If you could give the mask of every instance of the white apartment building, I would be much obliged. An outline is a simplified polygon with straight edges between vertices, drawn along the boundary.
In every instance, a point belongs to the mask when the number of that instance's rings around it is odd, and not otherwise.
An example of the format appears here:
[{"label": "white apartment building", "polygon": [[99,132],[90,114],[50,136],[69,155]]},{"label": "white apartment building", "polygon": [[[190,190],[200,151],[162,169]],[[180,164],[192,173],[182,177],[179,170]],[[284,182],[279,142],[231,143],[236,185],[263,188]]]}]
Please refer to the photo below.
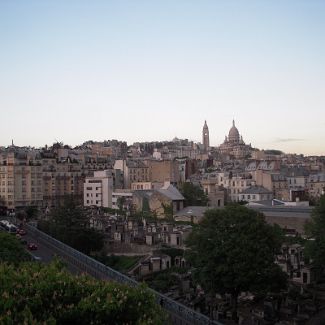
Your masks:
[{"label": "white apartment building", "polygon": [[112,208],[112,201],[113,185],[112,170],[105,170],[103,171],[95,171],[93,177],[86,177],[84,185],[84,206],[88,206],[107,207]]}]

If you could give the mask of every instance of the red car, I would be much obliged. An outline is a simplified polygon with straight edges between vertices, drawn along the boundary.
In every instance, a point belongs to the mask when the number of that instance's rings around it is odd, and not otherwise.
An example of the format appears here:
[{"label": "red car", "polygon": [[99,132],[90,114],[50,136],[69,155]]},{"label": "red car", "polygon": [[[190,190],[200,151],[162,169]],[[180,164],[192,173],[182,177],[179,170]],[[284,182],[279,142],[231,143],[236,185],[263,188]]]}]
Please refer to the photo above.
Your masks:
[{"label": "red car", "polygon": [[28,245],[28,249],[31,250],[37,250],[38,248],[37,244],[33,243],[29,243]]},{"label": "red car", "polygon": [[27,230],[21,229],[19,231],[18,229],[18,234],[22,235],[20,236],[26,235],[27,232],[25,231]]}]

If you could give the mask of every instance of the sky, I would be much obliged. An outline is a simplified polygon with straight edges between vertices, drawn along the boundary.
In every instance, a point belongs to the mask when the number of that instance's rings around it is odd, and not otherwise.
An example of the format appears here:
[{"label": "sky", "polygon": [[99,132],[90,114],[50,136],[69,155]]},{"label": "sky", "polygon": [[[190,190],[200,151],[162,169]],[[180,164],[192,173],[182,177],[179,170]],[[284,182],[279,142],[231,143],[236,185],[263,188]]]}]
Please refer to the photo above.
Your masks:
[{"label": "sky", "polygon": [[93,0],[89,1],[77,0],[0,0],[0,146],[11,145],[12,138],[16,146],[43,146],[57,141],[75,146],[89,140],[102,141],[108,139],[123,140],[129,142],[171,140],[176,136],[202,143],[202,129],[205,119],[209,127],[211,146],[222,144],[232,124],[233,117],[245,142],[261,149],[279,149],[289,153],[302,153],[308,155],[325,155],[325,0],[237,0],[156,0]]}]

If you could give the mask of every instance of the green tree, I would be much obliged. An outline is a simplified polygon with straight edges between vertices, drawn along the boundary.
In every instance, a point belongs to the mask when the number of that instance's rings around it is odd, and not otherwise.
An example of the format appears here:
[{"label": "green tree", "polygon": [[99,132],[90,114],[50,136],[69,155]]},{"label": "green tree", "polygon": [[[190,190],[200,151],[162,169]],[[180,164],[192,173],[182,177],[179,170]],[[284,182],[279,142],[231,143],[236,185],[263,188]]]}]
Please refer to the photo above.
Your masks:
[{"label": "green tree", "polygon": [[144,197],[142,203],[142,212],[145,214],[150,214],[151,210],[150,209],[149,201],[147,197]]},{"label": "green tree", "polygon": [[208,198],[201,187],[193,184],[194,183],[188,182],[184,182],[181,187],[180,191],[184,197],[186,206],[206,206],[208,203]]},{"label": "green tree", "polygon": [[312,259],[314,265],[321,271],[325,271],[325,197],[323,194],[319,201],[317,206],[313,209],[310,220],[305,226],[305,231],[309,239],[306,243],[305,248],[305,252],[306,256]]},{"label": "green tree", "polygon": [[261,294],[265,293],[269,290],[276,291],[286,287],[286,276],[274,262],[276,254],[281,247],[282,239],[279,229],[267,224],[262,215],[255,211],[239,205],[230,205],[223,209],[208,210],[199,227],[194,228],[187,242],[189,250],[187,257],[194,267],[194,277],[212,298],[218,293],[222,294],[226,293],[231,294],[234,315],[237,315],[237,297],[243,290]]},{"label": "green tree", "polygon": [[39,229],[45,232],[59,240],[73,247],[78,250],[88,254],[93,251],[101,250],[104,244],[103,234],[91,228],[90,227],[89,218],[83,208],[75,204],[72,198],[67,198],[64,204],[56,209],[52,212],[50,220],[46,221],[39,221],[38,225]]},{"label": "green tree", "polygon": [[126,214],[125,211],[126,198],[122,196],[123,197],[118,197],[117,201],[117,205],[119,209],[119,213],[120,215],[124,215]]},{"label": "green tree", "polygon": [[29,220],[34,219],[38,217],[39,211],[37,208],[38,207],[32,206],[28,206],[25,211],[27,216],[27,220]]},{"label": "green tree", "polygon": [[30,256],[25,250],[20,242],[14,235],[6,233],[0,232],[0,262],[14,263],[15,264],[19,263],[23,261],[26,261],[30,259]]},{"label": "green tree", "polygon": [[57,261],[46,266],[39,263],[32,263],[22,264],[19,268],[6,264],[0,264],[0,286],[1,290],[0,301],[0,324],[7,324],[106,324],[164,324],[160,306],[156,304],[153,294],[143,286],[133,288],[113,282],[99,281],[84,275],[80,276],[73,276],[62,268],[62,264]]},{"label": "green tree", "polygon": [[164,214],[165,218],[170,219],[168,220],[173,220],[173,203],[167,204],[162,203],[163,211],[164,209]]}]

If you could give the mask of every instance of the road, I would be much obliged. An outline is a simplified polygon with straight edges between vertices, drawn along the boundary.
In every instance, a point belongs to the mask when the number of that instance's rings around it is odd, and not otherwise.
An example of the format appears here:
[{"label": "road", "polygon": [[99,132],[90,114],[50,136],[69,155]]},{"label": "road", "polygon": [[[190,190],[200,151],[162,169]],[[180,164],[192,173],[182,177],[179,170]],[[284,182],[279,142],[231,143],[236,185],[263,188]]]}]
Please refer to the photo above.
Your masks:
[{"label": "road", "polygon": [[[21,237],[28,242],[26,243],[34,243],[38,246],[38,250],[29,250],[26,244],[26,249],[35,259],[35,260],[39,259],[40,262],[47,264],[51,262],[55,256],[59,256],[56,251],[54,251],[52,247],[47,245],[42,241],[37,238],[37,237],[32,235],[32,234],[27,232],[27,234]],[[67,267],[67,268],[71,273],[76,274],[80,274],[84,272],[80,269],[79,269],[74,265],[69,264],[71,263],[66,263]],[[65,262],[66,261],[62,258],[63,262]]]},{"label": "road", "polygon": [[33,235],[27,233],[26,235],[22,236],[22,239],[26,240],[28,244],[31,243],[35,243],[38,247],[38,249],[36,250],[29,250],[26,244],[26,249],[32,256],[40,258],[40,260],[44,263],[49,263],[53,258],[53,252],[36,238],[32,236]]}]

